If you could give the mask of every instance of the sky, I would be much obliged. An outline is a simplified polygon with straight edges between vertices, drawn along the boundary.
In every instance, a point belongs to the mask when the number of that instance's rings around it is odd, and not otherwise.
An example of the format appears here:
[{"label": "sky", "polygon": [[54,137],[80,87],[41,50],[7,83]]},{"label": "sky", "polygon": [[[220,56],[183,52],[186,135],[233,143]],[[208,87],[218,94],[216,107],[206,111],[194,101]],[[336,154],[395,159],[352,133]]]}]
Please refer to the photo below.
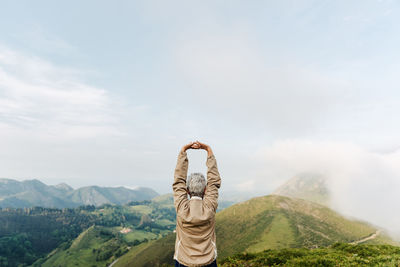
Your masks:
[{"label": "sky", "polygon": [[[400,63],[400,3],[395,1],[146,1],[1,1],[0,15],[0,177],[22,180],[36,178],[48,184],[66,183],[75,188],[94,184],[102,186],[150,187],[161,193],[170,193],[177,155],[181,147],[188,142],[199,140],[210,145],[215,153],[222,180],[221,191],[257,195],[268,194],[285,181],[301,172],[323,172],[329,179],[336,205],[342,212],[364,218],[399,231],[400,217],[388,220],[389,214],[400,208],[400,125],[396,119],[400,111],[399,71]],[[189,172],[206,172],[206,151],[189,150]]]}]

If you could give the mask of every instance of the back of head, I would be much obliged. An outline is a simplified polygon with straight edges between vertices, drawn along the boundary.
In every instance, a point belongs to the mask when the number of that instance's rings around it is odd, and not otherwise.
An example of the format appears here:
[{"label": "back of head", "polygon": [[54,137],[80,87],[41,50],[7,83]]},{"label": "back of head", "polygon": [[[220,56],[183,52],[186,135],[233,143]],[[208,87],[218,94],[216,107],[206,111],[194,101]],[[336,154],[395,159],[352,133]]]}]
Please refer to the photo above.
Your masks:
[{"label": "back of head", "polygon": [[199,173],[193,173],[189,175],[187,183],[187,187],[189,192],[191,196],[194,196],[203,197],[204,192],[206,185],[206,180],[203,174]]}]

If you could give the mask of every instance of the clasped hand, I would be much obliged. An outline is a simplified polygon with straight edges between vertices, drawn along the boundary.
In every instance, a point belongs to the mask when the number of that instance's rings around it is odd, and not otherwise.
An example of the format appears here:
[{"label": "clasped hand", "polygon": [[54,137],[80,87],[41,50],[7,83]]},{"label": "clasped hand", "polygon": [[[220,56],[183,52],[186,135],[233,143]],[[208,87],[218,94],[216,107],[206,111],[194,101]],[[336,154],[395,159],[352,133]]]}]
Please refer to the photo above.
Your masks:
[{"label": "clasped hand", "polygon": [[182,149],[182,151],[186,151],[188,149],[203,149],[208,151],[211,148],[206,144],[202,143],[198,141],[195,141],[183,146]]}]

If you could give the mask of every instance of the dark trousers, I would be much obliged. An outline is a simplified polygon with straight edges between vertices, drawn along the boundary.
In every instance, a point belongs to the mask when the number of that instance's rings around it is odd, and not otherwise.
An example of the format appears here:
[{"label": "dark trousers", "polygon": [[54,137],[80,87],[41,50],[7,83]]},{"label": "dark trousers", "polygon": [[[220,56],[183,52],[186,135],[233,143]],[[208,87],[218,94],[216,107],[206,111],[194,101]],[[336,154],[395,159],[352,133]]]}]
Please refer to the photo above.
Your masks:
[{"label": "dark trousers", "polygon": [[[205,265],[202,267],[217,267],[217,263],[215,259],[211,264]],[[175,267],[187,267],[186,265],[180,264],[176,259],[175,261]]]}]

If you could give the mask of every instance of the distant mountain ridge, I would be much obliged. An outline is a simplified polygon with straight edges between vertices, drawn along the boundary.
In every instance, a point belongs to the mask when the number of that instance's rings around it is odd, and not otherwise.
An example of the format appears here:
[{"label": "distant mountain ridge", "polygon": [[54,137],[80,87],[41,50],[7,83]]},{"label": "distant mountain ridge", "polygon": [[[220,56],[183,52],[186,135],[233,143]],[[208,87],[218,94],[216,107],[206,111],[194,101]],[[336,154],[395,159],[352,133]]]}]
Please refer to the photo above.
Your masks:
[{"label": "distant mountain ridge", "polygon": [[123,187],[110,187],[88,186],[75,189],[64,183],[56,185],[47,185],[37,179],[21,181],[10,179],[0,178],[0,208],[22,208],[35,206],[61,208],[74,207],[82,205],[93,205],[98,206],[104,204],[123,204],[134,201],[150,200],[160,194],[149,188],[141,187],[134,189],[130,189]]}]

